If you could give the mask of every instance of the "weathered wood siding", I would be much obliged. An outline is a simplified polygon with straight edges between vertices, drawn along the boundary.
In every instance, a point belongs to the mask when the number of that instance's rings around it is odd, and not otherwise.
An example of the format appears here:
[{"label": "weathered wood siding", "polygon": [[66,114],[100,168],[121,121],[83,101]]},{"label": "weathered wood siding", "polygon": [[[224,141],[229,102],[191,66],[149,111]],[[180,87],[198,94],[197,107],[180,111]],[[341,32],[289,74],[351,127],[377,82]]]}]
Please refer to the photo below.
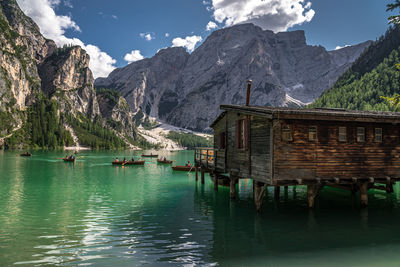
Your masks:
[{"label": "weathered wood siding", "polygon": [[[376,178],[393,177],[400,177],[400,161],[399,126],[385,123],[350,122],[346,122],[302,120],[280,120],[273,129],[274,133],[274,179],[313,179],[318,178],[322,179],[335,178],[367,178],[372,177]],[[282,123],[291,125],[292,129],[293,141],[282,141],[281,136],[281,127]],[[339,142],[338,137],[338,131],[341,126],[347,128],[347,142]],[[317,126],[317,141],[309,141],[308,136],[310,126]],[[357,142],[357,127],[365,127],[365,142]],[[382,128],[383,132],[383,142],[375,142],[374,137],[375,128]]]},{"label": "weathered wood siding", "polygon": [[[216,153],[215,162],[215,170],[220,173],[225,173],[225,160],[226,156],[225,156],[227,152],[226,149],[219,149],[220,136],[221,133],[224,132],[227,134],[225,129],[226,127],[226,116],[223,118],[215,125],[214,130],[214,148],[218,149],[215,153]],[[226,144],[226,139],[225,142]]]},{"label": "weathered wood siding", "polygon": [[226,166],[228,172],[233,173],[239,177],[244,178],[249,178],[249,150],[241,149],[236,149],[236,121],[242,119],[246,119],[247,117],[234,112],[228,112],[227,115],[227,157]]},{"label": "weathered wood siding", "polygon": [[[217,151],[216,168],[216,172],[221,172],[231,173],[241,178],[252,178],[256,180],[266,182],[270,181],[270,168],[271,162],[270,151],[270,122],[267,118],[259,116],[250,116],[239,114],[236,112],[228,112],[225,117],[220,120],[214,127],[214,148],[219,148],[219,137],[220,133],[225,131],[226,135],[226,149]],[[240,149],[236,148],[236,121],[242,119],[249,119],[249,138],[248,149]]]},{"label": "weathered wood siding", "polygon": [[251,116],[250,125],[250,143],[251,165],[251,173],[250,177],[256,180],[266,182],[270,182],[270,167],[271,163],[270,146],[270,123],[268,119],[263,117],[255,116]]}]

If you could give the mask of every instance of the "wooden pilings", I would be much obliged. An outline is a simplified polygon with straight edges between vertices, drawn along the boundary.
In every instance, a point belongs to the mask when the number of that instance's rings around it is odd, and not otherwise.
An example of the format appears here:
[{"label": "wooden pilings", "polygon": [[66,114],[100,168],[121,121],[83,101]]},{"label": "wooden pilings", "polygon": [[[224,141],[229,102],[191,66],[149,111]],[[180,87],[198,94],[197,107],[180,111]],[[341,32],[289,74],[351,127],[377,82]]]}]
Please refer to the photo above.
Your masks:
[{"label": "wooden pilings", "polygon": [[230,197],[231,199],[235,199],[236,197],[236,185],[238,180],[239,179],[235,177],[231,177],[230,180]]},{"label": "wooden pilings", "polygon": [[196,183],[198,180],[198,171],[199,167],[195,167],[195,171]]},{"label": "wooden pilings", "polygon": [[257,212],[261,212],[262,202],[264,196],[266,191],[267,187],[264,183],[260,182],[255,182],[254,189],[254,199]]},{"label": "wooden pilings", "polygon": [[275,200],[279,200],[280,190],[280,186],[275,186],[274,189],[274,196]]},{"label": "wooden pilings", "polygon": [[310,208],[314,208],[315,204],[315,199],[317,195],[318,195],[321,188],[321,186],[317,184],[311,184],[313,185],[309,185],[308,184],[307,189],[308,207]]},{"label": "wooden pilings", "polygon": [[359,186],[360,192],[360,197],[361,207],[364,207],[368,206],[368,183],[364,183]]},{"label": "wooden pilings", "polygon": [[204,176],[205,172],[204,169],[201,168],[201,184],[204,184],[204,178],[205,174]]}]

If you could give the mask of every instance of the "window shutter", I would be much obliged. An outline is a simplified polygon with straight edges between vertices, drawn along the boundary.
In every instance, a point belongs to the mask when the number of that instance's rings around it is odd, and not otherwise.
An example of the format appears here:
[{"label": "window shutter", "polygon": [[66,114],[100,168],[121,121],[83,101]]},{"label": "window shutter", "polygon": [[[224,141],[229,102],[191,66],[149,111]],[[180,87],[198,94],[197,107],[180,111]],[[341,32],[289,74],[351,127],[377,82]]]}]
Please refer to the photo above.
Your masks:
[{"label": "window shutter", "polygon": [[249,142],[250,126],[250,122],[249,118],[247,118],[244,120],[245,126],[245,139],[244,141],[246,151],[248,148],[249,150]]},{"label": "window shutter", "polygon": [[236,129],[235,133],[236,131],[235,138],[235,145],[237,149],[239,148],[239,144],[240,136],[239,138],[240,131],[239,124],[239,120],[236,120],[236,128],[234,129]]}]

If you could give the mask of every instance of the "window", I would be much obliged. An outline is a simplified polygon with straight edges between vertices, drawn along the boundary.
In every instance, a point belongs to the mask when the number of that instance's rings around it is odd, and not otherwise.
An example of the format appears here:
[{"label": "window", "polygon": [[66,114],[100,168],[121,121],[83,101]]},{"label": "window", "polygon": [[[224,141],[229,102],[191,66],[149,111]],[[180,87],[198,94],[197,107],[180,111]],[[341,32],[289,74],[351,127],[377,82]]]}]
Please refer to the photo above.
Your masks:
[{"label": "window", "polygon": [[357,142],[365,142],[365,128],[363,127],[357,127]]},{"label": "window", "polygon": [[317,127],[315,126],[310,126],[309,129],[309,138],[308,136],[309,141],[316,141],[317,139]]},{"label": "window", "polygon": [[219,143],[218,145],[219,149],[225,149],[226,147],[226,134],[225,132],[221,132],[219,135]]},{"label": "window", "polygon": [[241,149],[247,149],[248,147],[248,120],[244,119],[242,119],[236,121],[236,148]]},{"label": "window", "polygon": [[375,128],[375,136],[374,138],[375,142],[382,142],[382,128]]},{"label": "window", "polygon": [[347,140],[347,132],[346,127],[339,127],[339,138],[338,138],[340,142],[346,142]]},{"label": "window", "polygon": [[293,140],[292,137],[291,125],[283,125],[282,128],[282,141],[291,141]]}]

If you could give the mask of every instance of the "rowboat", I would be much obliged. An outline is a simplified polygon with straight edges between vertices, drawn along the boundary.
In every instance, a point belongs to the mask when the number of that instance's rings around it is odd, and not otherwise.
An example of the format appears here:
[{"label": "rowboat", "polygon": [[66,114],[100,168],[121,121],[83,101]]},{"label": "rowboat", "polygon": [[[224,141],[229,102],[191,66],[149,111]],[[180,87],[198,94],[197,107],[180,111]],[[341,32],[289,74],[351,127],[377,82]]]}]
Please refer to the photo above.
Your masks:
[{"label": "rowboat", "polygon": [[76,160],[76,158],[71,159],[69,158],[63,158],[63,161],[68,162],[75,162]]},{"label": "rowboat", "polygon": [[158,164],[159,163],[166,164],[170,164],[174,161],[170,160],[163,160],[157,159]]},{"label": "rowboat", "polygon": [[19,155],[23,157],[29,157],[33,155],[30,153],[23,153]]},{"label": "rowboat", "polygon": [[193,166],[189,167],[185,166],[172,166],[172,169],[175,171],[185,171],[187,172],[191,171],[195,171],[196,168]]},{"label": "rowboat", "polygon": [[145,155],[147,154],[142,154],[142,157],[158,157],[158,154],[149,154]]},{"label": "rowboat", "polygon": [[117,161],[119,162],[114,161],[113,163],[112,161],[112,165],[123,165],[121,166],[128,165],[144,165],[145,161],[128,161],[122,162],[124,161]]}]

